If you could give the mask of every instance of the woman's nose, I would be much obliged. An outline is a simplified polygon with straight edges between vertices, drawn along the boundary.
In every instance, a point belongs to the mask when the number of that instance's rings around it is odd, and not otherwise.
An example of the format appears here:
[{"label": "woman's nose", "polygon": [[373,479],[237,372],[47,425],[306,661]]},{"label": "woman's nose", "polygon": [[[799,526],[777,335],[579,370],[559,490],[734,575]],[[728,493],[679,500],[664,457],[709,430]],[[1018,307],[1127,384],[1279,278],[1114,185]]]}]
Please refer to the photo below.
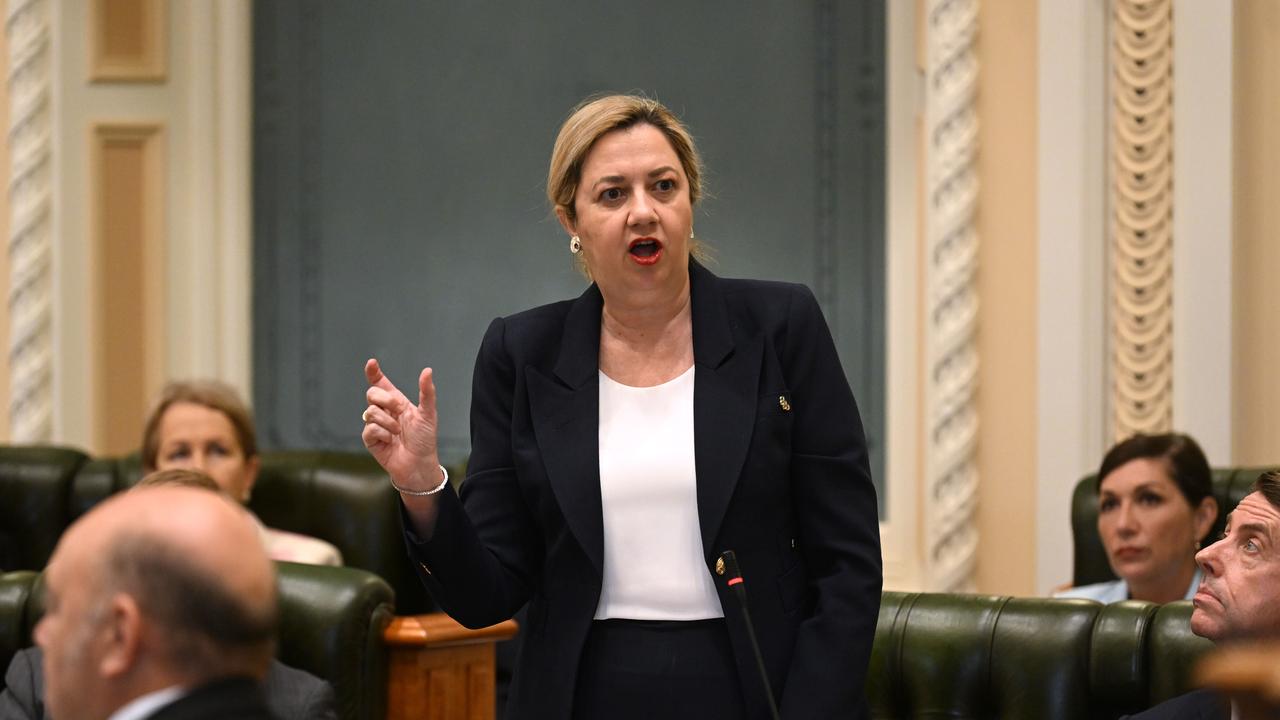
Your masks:
[{"label": "woman's nose", "polygon": [[1117,523],[1117,529],[1122,532],[1129,533],[1135,532],[1137,528],[1136,516],[1130,503],[1125,502],[1118,508]]},{"label": "woman's nose", "polygon": [[201,452],[197,452],[192,454],[191,463],[192,467],[203,472],[208,472],[208,458],[207,454]]},{"label": "woman's nose", "polygon": [[656,220],[656,212],[651,198],[645,192],[637,192],[632,195],[634,200],[630,210],[629,219],[631,225],[642,225],[651,223]]}]

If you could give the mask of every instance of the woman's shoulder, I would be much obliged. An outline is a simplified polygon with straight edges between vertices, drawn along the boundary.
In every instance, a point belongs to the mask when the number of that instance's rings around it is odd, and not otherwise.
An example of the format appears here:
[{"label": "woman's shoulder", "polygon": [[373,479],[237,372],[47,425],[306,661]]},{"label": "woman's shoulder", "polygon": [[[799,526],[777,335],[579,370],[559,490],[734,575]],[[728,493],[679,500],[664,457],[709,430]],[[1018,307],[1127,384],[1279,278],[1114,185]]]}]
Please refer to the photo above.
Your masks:
[{"label": "woman's shoulder", "polygon": [[785,318],[799,313],[803,315],[820,311],[815,295],[807,285],[795,282],[765,279],[721,277],[708,273],[715,291],[723,298],[731,314],[744,315],[762,319],[772,318]]},{"label": "woman's shoulder", "polygon": [[1128,599],[1128,593],[1127,586],[1123,579],[1074,587],[1054,593],[1053,598],[1071,598],[1092,600],[1102,603],[1108,603],[1117,602]]},{"label": "woman's shoulder", "polygon": [[341,552],[333,545],[321,539],[297,533],[265,527],[263,538],[268,557],[274,560],[316,565],[341,566],[342,562]]}]

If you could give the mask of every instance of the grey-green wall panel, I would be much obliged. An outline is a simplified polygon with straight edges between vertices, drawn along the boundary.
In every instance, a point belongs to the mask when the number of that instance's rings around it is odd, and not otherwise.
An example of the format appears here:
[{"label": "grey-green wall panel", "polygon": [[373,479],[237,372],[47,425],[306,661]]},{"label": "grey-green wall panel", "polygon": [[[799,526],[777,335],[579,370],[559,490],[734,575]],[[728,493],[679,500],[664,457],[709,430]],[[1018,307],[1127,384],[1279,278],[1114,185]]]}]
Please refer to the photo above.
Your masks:
[{"label": "grey-green wall panel", "polygon": [[689,3],[659,0],[641,5],[609,5],[580,1],[549,4],[506,2],[438,3],[274,0],[254,4],[254,387],[264,446],[359,449],[363,359],[378,355],[393,380],[410,390],[422,365],[435,367],[440,391],[442,451],[450,461],[466,455],[471,366],[489,319],[580,293],[585,283],[572,269],[565,238],[542,197],[547,160],[558,124],[574,104],[593,92],[641,90],[666,102],[692,127],[705,158],[710,196],[695,212],[696,233],[715,250],[714,270],[723,275],[795,280],[811,285],[822,302],[867,426],[877,482],[883,475],[884,395],[884,6],[882,1]]}]

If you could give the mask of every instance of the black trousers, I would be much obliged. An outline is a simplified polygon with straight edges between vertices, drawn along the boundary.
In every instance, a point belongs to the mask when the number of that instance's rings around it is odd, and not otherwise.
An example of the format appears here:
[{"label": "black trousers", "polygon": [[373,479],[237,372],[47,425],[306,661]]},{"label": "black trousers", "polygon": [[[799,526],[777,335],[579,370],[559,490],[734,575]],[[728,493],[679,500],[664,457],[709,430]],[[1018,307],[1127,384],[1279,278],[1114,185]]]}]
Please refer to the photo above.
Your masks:
[{"label": "black trousers", "polygon": [[680,719],[740,718],[744,716],[742,690],[724,619],[681,622],[608,619],[593,622],[582,656],[576,686],[573,718],[577,720]]}]

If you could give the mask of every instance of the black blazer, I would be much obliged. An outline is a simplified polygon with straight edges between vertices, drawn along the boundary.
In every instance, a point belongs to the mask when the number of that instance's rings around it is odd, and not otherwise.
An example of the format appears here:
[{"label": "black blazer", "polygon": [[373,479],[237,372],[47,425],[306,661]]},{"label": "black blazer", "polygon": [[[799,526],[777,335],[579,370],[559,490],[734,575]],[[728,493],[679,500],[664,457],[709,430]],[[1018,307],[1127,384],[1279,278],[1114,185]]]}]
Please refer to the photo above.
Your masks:
[{"label": "black blazer", "polygon": [[1209,690],[1202,689],[1190,692],[1173,698],[1142,712],[1126,717],[1133,720],[1231,720],[1231,703],[1222,696]]},{"label": "black blazer", "polygon": [[[736,551],[767,671],[784,718],[855,717],[865,714],[864,680],[878,611],[882,578],[876,501],[859,414],[817,301],[804,285],[720,279],[694,262],[690,267],[695,378],[694,409],[697,500],[706,568],[713,575],[729,629],[746,703],[754,717],[766,717],[765,700],[738,602],[714,570],[721,551]],[[598,449],[598,360],[602,297],[594,284],[579,297],[493,321],[484,337],[474,372],[471,421],[472,451],[460,497],[445,491],[431,540],[405,535],[420,576],[443,610],[468,627],[483,627],[509,618],[528,601],[528,621],[508,703],[510,718],[569,718],[579,659],[601,592],[603,541]]]},{"label": "black blazer", "polygon": [[[336,720],[336,702],[333,690],[327,682],[304,671],[290,667],[273,659],[263,682],[263,692],[270,710],[281,720]],[[48,716],[44,704],[44,684],[42,666],[42,651],[37,645],[17,652],[5,673],[5,688],[0,694],[0,720],[47,720]]]},{"label": "black blazer", "polygon": [[219,680],[197,687],[178,700],[157,710],[148,716],[148,720],[267,720],[279,720],[270,711],[263,697],[260,684],[251,678],[238,677]]}]

